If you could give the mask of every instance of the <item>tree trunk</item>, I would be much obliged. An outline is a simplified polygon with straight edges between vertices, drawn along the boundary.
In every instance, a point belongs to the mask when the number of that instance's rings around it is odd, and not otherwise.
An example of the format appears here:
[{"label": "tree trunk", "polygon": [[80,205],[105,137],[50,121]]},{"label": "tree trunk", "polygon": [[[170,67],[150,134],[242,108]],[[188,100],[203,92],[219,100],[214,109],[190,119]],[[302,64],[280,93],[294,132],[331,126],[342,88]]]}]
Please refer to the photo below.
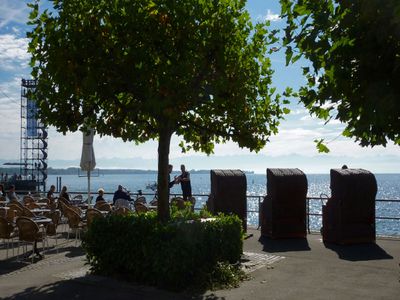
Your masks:
[{"label": "tree trunk", "polygon": [[168,176],[169,154],[170,144],[172,133],[167,129],[162,129],[159,136],[158,155],[158,217],[161,222],[164,222],[170,219],[169,202],[169,187]]}]

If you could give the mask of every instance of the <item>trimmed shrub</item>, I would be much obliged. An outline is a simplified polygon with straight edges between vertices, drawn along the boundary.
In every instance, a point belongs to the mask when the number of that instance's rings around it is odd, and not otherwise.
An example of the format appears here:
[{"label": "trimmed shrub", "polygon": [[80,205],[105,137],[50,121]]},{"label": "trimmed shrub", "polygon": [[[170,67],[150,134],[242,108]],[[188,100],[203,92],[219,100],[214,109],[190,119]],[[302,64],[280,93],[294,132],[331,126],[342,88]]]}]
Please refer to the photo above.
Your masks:
[{"label": "trimmed shrub", "polygon": [[152,285],[173,290],[181,290],[188,287],[205,286],[204,280],[211,281],[213,274],[220,274],[221,264],[233,264],[238,262],[242,253],[243,241],[243,232],[240,219],[236,216],[219,215],[213,221],[201,222],[198,214],[195,220],[186,220],[194,215],[175,214],[169,223],[163,224],[158,222],[156,213],[151,213],[123,216],[114,216],[96,219],[91,225],[83,239],[83,246],[87,253],[87,258],[94,272],[105,275],[121,278],[143,284]]}]

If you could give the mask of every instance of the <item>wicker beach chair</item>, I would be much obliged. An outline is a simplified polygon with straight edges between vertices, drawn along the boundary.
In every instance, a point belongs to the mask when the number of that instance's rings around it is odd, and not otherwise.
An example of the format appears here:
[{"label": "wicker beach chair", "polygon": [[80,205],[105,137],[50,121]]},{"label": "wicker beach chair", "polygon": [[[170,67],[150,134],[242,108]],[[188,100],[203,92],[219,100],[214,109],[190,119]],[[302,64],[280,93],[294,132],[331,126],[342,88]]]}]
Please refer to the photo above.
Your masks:
[{"label": "wicker beach chair", "polygon": [[261,211],[262,215],[261,226],[261,235],[276,239],[281,238],[306,238],[307,233],[306,224],[306,201],[308,186],[307,177],[301,170],[297,169],[273,168],[267,169],[267,194],[262,205]]}]

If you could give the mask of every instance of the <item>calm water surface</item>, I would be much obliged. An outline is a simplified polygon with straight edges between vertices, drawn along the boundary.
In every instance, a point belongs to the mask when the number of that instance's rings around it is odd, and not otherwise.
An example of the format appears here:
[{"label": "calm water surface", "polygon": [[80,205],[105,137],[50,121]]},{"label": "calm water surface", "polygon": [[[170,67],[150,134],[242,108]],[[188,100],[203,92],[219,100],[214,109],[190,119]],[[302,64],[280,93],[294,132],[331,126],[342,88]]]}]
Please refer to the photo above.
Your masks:
[{"label": "calm water surface", "polygon": [[[156,174],[101,174],[97,177],[91,177],[91,190],[94,194],[100,187],[104,188],[106,192],[113,193],[119,184],[122,185],[132,192],[136,192],[141,189],[145,193],[154,193],[151,189],[145,188],[150,184],[155,183],[157,178]],[[376,174],[378,188],[377,199],[400,199],[400,174]],[[210,174],[191,174],[192,190],[193,194],[200,194],[205,196],[196,196],[196,207],[201,208],[205,203],[210,192]],[[313,197],[318,197],[322,194],[330,195],[329,180],[329,174],[323,174],[319,175],[307,175],[308,183],[308,196]],[[264,196],[266,193],[266,175],[254,174],[247,174],[247,194],[250,196]],[[87,191],[87,178],[76,175],[62,175],[62,185],[66,185],[70,191],[78,191],[83,192]],[[400,217],[400,202],[395,203],[391,202],[377,202],[376,207],[376,216],[383,216]],[[377,233],[381,235],[400,235],[400,221],[381,220],[377,220]],[[312,230],[318,231],[322,223],[322,217],[310,217],[310,226]],[[310,212],[315,213],[321,213],[321,200],[310,201]],[[258,211],[258,197],[253,198],[248,198],[248,211],[254,211]],[[248,221],[249,225],[257,226],[258,222],[258,213],[254,212],[249,212],[248,217]],[[56,184],[56,175],[49,175],[47,185]],[[176,185],[171,189],[171,193],[181,193],[180,185]],[[112,199],[112,195],[107,195],[108,200]],[[146,196],[151,200],[152,196]]]}]

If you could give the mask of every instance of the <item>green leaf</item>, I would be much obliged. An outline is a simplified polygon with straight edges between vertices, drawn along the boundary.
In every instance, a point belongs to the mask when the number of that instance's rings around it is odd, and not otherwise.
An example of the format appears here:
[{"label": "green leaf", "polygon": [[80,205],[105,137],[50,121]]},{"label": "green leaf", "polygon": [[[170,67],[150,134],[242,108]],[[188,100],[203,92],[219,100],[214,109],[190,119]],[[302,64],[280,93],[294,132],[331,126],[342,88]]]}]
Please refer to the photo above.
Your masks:
[{"label": "green leaf", "polygon": [[330,151],[328,147],[324,144],[324,139],[319,139],[321,140],[314,140],[314,143],[316,143],[316,147],[319,153],[329,153]]}]

